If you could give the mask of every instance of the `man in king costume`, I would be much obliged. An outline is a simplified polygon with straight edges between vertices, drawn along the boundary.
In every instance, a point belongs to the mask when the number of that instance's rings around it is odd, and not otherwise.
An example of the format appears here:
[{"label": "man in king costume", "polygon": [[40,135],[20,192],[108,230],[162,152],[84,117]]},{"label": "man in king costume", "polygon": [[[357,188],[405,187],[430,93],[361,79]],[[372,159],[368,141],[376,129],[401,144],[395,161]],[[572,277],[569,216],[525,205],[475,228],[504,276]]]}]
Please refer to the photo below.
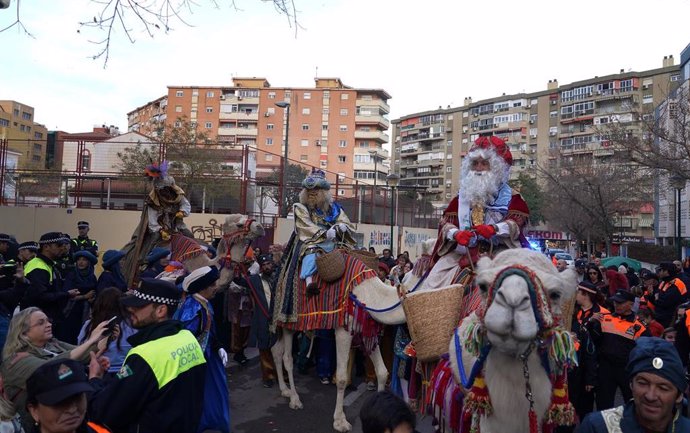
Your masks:
[{"label": "man in king costume", "polygon": [[448,205],[439,224],[438,236],[432,257],[432,267],[424,283],[424,289],[438,289],[462,281],[470,275],[469,269],[473,267],[481,255],[488,254],[492,256],[502,250],[509,248],[530,247],[522,232],[528,222],[529,210],[526,203],[518,193],[514,195],[508,183],[512,161],[512,156],[505,141],[495,136],[478,138],[463,160],[459,193]]},{"label": "man in king costume", "polygon": [[284,323],[297,321],[295,304],[301,301],[296,296],[299,285],[306,285],[306,292],[310,295],[317,294],[319,290],[318,283],[315,279],[317,273],[316,258],[321,251],[329,252],[340,245],[350,249],[357,244],[351,235],[353,228],[347,216],[341,206],[333,200],[330,191],[330,184],[325,178],[325,174],[322,170],[314,169],[303,181],[298,203],[293,206],[295,228],[286,249],[276,291],[276,303],[282,308],[274,314],[274,326],[276,321]]},{"label": "man in king costume", "polygon": [[131,288],[135,275],[135,269],[146,263],[146,256],[156,247],[167,247],[173,235],[182,235],[193,238],[193,236],[184,223],[183,218],[188,217],[191,211],[191,206],[185,195],[185,191],[176,184],[174,178],[168,174],[168,162],[164,161],[161,165],[148,165],[145,171],[145,175],[151,183],[151,190],[146,198],[140,222],[134,232],[130,241],[122,250],[126,255],[123,262],[123,273]]}]

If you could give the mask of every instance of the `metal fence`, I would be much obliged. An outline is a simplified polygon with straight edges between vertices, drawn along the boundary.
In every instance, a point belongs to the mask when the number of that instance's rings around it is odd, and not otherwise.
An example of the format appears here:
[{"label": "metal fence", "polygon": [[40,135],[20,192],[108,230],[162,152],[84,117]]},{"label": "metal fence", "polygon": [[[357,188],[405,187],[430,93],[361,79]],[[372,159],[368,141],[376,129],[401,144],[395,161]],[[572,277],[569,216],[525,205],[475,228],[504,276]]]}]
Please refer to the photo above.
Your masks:
[{"label": "metal fence", "polygon": [[[199,148],[200,152],[213,152],[213,158],[217,158],[219,168],[216,172],[191,175],[184,172],[184,163],[170,166],[179,186],[185,190],[194,212],[247,214],[269,225],[286,210],[290,211],[293,203],[297,201],[303,179],[315,166],[302,161],[289,160],[286,168],[281,156],[245,145],[228,147],[216,143]],[[1,204],[7,206],[69,207],[78,208],[141,210],[150,187],[142,173],[126,173],[115,171],[94,171],[99,155],[89,154],[88,160],[78,157],[76,166],[69,170],[64,163],[58,163],[63,169],[24,170],[15,168],[0,167]],[[320,164],[317,168],[322,169],[331,185],[331,193],[353,222],[375,224],[435,228],[442,212],[425,199],[426,190],[424,186],[388,186],[384,177],[380,176],[376,181],[355,179],[323,168]],[[117,142],[107,141],[108,146],[117,146]],[[287,168],[287,184],[283,180]],[[164,155],[166,150],[162,149],[158,153]]]}]

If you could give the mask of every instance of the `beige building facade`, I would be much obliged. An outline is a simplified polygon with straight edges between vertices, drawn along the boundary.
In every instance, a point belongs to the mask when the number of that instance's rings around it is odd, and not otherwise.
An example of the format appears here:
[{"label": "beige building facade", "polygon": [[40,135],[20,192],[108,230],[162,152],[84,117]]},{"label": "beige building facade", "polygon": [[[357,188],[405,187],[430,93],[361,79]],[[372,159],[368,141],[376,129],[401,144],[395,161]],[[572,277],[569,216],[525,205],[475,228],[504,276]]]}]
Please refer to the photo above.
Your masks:
[{"label": "beige building facade", "polygon": [[0,139],[8,140],[8,150],[20,153],[18,164],[18,169],[46,169],[46,164],[47,136],[48,132],[44,125],[35,122],[34,113],[34,108],[20,102],[11,100],[0,100]]}]

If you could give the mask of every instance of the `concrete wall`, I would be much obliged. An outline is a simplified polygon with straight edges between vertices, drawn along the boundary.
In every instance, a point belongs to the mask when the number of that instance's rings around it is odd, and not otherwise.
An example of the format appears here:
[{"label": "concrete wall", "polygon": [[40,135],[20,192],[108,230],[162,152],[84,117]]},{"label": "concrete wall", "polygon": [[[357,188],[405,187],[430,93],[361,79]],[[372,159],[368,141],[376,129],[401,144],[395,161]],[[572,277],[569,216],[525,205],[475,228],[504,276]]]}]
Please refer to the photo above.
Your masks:
[{"label": "concrete wall", "polygon": [[[20,242],[39,239],[42,234],[51,231],[67,232],[74,237],[78,234],[76,228],[77,221],[84,220],[91,224],[90,237],[98,241],[101,252],[111,249],[120,249],[129,241],[141,217],[141,213],[136,211],[88,209],[13,207],[0,206],[0,232],[11,234]],[[412,262],[421,254],[421,242],[427,239],[436,237],[436,230],[403,227],[394,229],[395,252],[408,251]],[[227,215],[221,214],[203,214],[195,213],[185,219],[185,223],[194,233],[196,238],[210,242],[213,238],[221,235],[219,225]],[[368,247],[373,246],[379,255],[384,248],[390,248],[390,226],[380,225],[360,224],[355,226],[361,245]],[[273,243],[286,243],[294,228],[294,221],[290,219],[279,219],[275,233]]]}]

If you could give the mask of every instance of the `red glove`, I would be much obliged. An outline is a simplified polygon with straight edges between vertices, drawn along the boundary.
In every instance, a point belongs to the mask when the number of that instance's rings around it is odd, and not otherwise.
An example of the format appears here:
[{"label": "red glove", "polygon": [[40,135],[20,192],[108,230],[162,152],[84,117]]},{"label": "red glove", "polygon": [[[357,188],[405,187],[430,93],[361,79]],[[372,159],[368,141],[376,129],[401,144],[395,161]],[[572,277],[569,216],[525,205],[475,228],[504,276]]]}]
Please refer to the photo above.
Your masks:
[{"label": "red glove", "polygon": [[475,236],[475,234],[471,231],[463,230],[455,233],[454,238],[456,242],[460,245],[464,246],[468,246],[470,242]]},{"label": "red glove", "polygon": [[474,228],[475,231],[481,236],[486,239],[489,239],[496,234],[496,230],[495,226],[491,225],[479,225]]}]

